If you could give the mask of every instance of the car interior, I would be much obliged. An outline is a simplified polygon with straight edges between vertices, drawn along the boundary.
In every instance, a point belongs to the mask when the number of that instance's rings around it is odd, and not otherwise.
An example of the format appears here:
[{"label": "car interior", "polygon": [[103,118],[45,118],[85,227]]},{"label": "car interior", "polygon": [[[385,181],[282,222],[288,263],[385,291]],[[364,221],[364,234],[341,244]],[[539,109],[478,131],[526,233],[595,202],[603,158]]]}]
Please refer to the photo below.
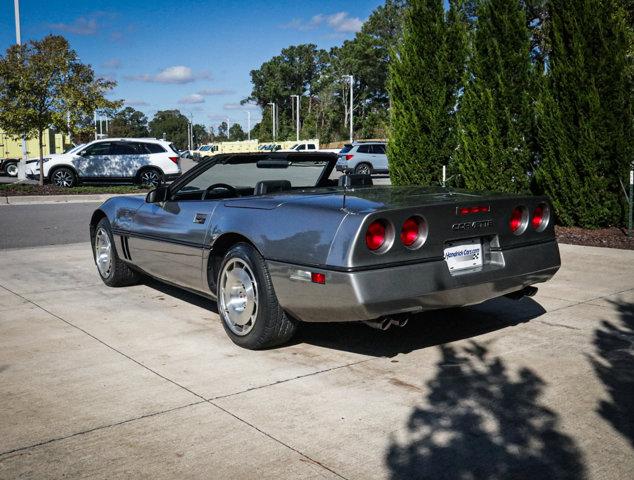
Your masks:
[{"label": "car interior", "polygon": [[[332,162],[307,160],[305,156],[299,157],[290,155],[282,157],[260,156],[257,160],[250,156],[229,156],[213,163],[206,168],[201,163],[201,168],[186,181],[177,184],[170,194],[173,201],[198,200],[258,196],[283,192],[298,191],[323,187],[343,187],[347,189],[358,187],[369,187],[373,185],[371,177],[367,175],[350,174],[341,176],[338,180],[326,177],[332,170]],[[288,177],[279,179],[278,175]]]}]

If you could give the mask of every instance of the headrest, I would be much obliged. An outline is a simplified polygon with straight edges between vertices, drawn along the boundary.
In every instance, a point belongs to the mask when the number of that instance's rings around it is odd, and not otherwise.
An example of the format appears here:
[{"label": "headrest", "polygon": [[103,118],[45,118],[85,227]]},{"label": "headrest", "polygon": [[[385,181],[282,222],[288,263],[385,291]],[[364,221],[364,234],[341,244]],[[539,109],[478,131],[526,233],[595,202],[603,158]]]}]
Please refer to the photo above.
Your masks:
[{"label": "headrest", "polygon": [[290,181],[286,180],[266,180],[257,182],[254,189],[254,195],[264,195],[268,193],[272,193],[291,190],[291,185]]},{"label": "headrest", "polygon": [[338,181],[338,185],[346,188],[359,187],[369,186],[373,186],[372,178],[370,175],[360,174],[347,174],[340,177]]}]

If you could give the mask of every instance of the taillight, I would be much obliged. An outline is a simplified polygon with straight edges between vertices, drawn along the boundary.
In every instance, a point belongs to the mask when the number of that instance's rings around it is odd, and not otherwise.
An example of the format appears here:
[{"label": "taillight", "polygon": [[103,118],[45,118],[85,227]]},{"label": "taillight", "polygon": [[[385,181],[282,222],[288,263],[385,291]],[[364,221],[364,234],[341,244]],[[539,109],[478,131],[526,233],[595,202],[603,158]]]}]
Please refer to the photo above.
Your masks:
[{"label": "taillight", "polygon": [[550,212],[549,207],[545,204],[540,204],[534,209],[531,221],[531,227],[536,231],[540,232],[544,231],[548,224],[550,216]]},{"label": "taillight", "polygon": [[385,245],[387,237],[387,228],[386,223],[382,220],[376,220],[369,225],[367,229],[365,237],[366,245],[370,251],[374,251],[378,250]]},{"label": "taillight", "polygon": [[400,236],[402,244],[411,249],[419,248],[425,241],[427,236],[427,228],[424,219],[418,216],[411,216],[402,225]]},{"label": "taillight", "polygon": [[518,206],[513,211],[510,218],[509,225],[511,230],[515,235],[519,235],[523,233],[526,229],[528,221],[528,214],[526,208]]},{"label": "taillight", "polygon": [[350,154],[346,154],[345,157],[346,161],[348,161],[352,159],[354,155]]},{"label": "taillight", "polygon": [[178,164],[178,159],[180,158],[176,156],[174,157],[169,157],[170,160],[176,164]]},{"label": "taillight", "polygon": [[460,215],[464,215],[482,213],[486,213],[490,212],[490,206],[486,205],[478,205],[480,206],[460,207],[459,210]]}]

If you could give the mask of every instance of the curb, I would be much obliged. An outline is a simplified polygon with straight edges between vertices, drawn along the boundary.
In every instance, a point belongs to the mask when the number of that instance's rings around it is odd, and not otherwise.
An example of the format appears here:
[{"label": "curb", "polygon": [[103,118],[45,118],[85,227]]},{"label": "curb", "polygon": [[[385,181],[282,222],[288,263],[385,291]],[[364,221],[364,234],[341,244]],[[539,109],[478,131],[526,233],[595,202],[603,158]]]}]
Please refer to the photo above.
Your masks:
[{"label": "curb", "polygon": [[101,203],[113,197],[128,196],[133,196],[146,195],[142,193],[132,193],[128,194],[92,194],[84,195],[80,194],[74,195],[47,195],[25,196],[6,196],[0,197],[0,206],[5,205],[33,205],[52,204],[75,203]]}]

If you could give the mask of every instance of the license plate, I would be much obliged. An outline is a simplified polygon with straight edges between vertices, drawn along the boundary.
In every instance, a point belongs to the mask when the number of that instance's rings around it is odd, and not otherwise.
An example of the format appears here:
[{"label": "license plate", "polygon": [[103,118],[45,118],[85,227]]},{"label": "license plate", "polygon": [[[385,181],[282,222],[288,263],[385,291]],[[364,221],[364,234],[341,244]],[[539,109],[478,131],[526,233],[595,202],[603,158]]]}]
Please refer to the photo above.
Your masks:
[{"label": "license plate", "polygon": [[474,269],[482,266],[482,247],[480,239],[469,239],[452,242],[447,242],[444,251],[444,257],[450,271],[451,272],[470,269]]}]

